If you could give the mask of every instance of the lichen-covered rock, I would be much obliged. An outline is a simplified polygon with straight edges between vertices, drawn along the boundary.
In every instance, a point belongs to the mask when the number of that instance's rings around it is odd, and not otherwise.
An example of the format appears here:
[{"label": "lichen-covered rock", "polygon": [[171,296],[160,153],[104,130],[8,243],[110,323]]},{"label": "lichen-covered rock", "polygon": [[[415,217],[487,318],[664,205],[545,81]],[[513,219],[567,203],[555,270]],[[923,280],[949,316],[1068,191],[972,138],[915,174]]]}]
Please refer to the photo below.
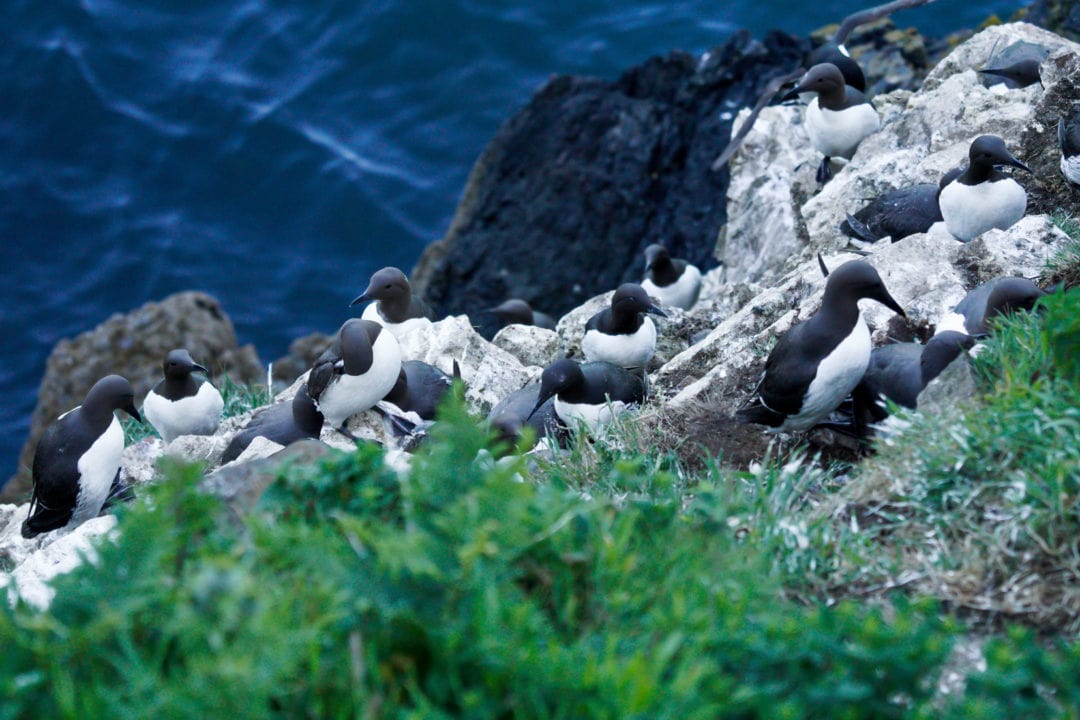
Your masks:
[{"label": "lichen-covered rock", "polygon": [[165,446],[160,438],[148,437],[125,448],[121,460],[121,482],[130,487],[152,482],[158,478],[157,462],[165,454]]},{"label": "lichen-covered rock", "polygon": [[[96,558],[93,543],[94,539],[108,534],[116,525],[116,516],[106,515],[86,521],[70,532],[54,531],[38,537],[42,540],[10,573],[5,580],[0,573],[0,587],[7,586],[9,602],[13,603],[19,598],[40,610],[47,609],[56,592],[49,586],[49,581],[58,575],[69,572],[79,566],[85,558],[93,563]],[[0,535],[0,545],[5,541]]]},{"label": "lichen-covered rock", "polygon": [[465,399],[483,412],[512,392],[537,378],[541,371],[540,367],[523,365],[511,354],[487,341],[474,329],[467,315],[459,315],[446,318],[432,324],[422,332],[408,332],[399,339],[403,356],[431,364],[448,374],[453,374],[453,362],[457,360],[466,389]]},{"label": "lichen-covered rock", "polygon": [[240,347],[232,323],[215,298],[200,292],[184,292],[170,296],[159,302],[151,302],[126,314],[116,314],[92,330],[59,342],[50,354],[31,422],[30,434],[21,452],[18,472],[0,493],[0,497],[21,499],[31,490],[29,472],[35,447],[44,429],[62,413],[80,404],[93,383],[108,374],[120,374],[132,382],[138,405],[147,391],[161,378],[162,361],[170,350],[185,346],[197,361],[207,367],[216,379],[226,374],[239,383],[261,381],[265,374],[251,345]]},{"label": "lichen-covered rock", "polygon": [[559,335],[554,331],[530,325],[510,324],[499,330],[492,341],[494,345],[508,352],[525,366],[545,366],[560,356]]}]

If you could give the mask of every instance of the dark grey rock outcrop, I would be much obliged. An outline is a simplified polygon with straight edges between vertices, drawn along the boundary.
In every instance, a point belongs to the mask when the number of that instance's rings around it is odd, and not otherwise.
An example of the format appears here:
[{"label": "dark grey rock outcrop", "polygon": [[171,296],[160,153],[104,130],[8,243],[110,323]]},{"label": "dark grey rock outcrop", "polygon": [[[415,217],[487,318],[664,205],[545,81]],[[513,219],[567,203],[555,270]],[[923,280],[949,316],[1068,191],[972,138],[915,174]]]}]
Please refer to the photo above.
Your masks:
[{"label": "dark grey rock outcrop", "polygon": [[557,317],[595,294],[642,277],[644,247],[657,241],[703,269],[716,265],[713,254],[717,232],[726,219],[727,171],[712,172],[709,167],[730,136],[732,120],[738,108],[752,103],[772,75],[800,66],[810,43],[776,31],[760,42],[742,31],[702,58],[681,52],[650,59],[613,82],[590,78],[556,77],[546,84],[523,110],[505,123],[477,161],[447,236],[427,248],[411,278],[414,286],[441,314],[471,312],[493,334],[497,320],[475,312],[512,296],[521,298]]}]

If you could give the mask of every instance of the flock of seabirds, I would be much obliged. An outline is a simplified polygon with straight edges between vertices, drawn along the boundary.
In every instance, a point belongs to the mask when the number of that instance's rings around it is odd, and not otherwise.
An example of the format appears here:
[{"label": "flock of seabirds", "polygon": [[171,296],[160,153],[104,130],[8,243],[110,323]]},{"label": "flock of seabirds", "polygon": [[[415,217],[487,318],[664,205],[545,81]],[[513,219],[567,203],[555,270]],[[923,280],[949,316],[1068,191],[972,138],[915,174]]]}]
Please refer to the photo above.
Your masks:
[{"label": "flock of seabirds", "polygon": [[[951,362],[991,330],[987,322],[997,314],[1031,309],[1046,292],[1026,278],[998,278],[973,289],[937,327],[937,334],[925,344],[896,343],[874,348],[857,304],[862,298],[879,302],[903,317],[903,311],[870,263],[857,258],[828,272],[821,308],[780,337],[768,357],[758,387],[735,415],[740,422],[759,424],[774,432],[802,432],[826,421],[850,397],[852,432],[861,437],[888,414],[883,399],[914,409],[919,392]],[[384,413],[398,433],[409,433],[430,420],[453,378],[432,365],[403,357],[398,337],[425,330],[435,318],[430,308],[413,294],[403,271],[386,267],[373,275],[367,288],[351,305],[369,302],[361,317],[344,322],[290,403],[282,402],[257,412],[226,448],[221,464],[235,460],[257,436],[284,445],[305,438],[318,438],[325,424],[347,434],[348,418],[373,409]],[[182,348],[164,358],[162,380],[148,392],[140,415],[130,382],[115,374],[97,381],[80,406],[62,415],[42,435],[32,460],[33,494],[22,534],[26,538],[57,529],[70,529],[99,514],[107,505],[131,495],[118,478],[125,437],[114,410],[152,424],[166,444],[183,435],[215,433],[225,404],[202,366]],[[655,244],[645,250],[645,279],[616,288],[609,306],[587,321],[582,342],[583,362],[563,357],[544,368],[540,380],[505,397],[488,415],[492,427],[512,439],[528,424],[537,437],[557,442],[572,428],[594,429],[647,399],[646,369],[655,351],[657,332],[649,315],[665,316],[664,307],[692,308],[703,283],[700,269]],[[1026,191],[999,167],[1029,168],[1010,153],[1003,138],[987,135],[971,141],[967,165],[947,173],[937,185],[919,185],[891,191],[848,217],[840,230],[860,240],[899,239],[942,221],[956,239],[964,243],[993,228],[1009,228],[1026,213]],[[830,180],[832,158],[851,158],[860,143],[879,129],[879,115],[866,97],[863,74],[838,41],[819,49],[810,70],[788,76],[801,78],[784,100],[811,93],[804,122],[812,146],[824,156],[816,175],[820,184]],[[1080,113],[1060,120],[1061,169],[1070,182],[1080,185]],[[556,328],[553,319],[515,298],[491,310],[506,322]],[[982,70],[1018,86],[1039,82],[1037,56]],[[718,160],[726,160],[749,129],[744,126]],[[910,7],[921,0],[897,0],[874,10]],[[764,93],[771,98],[780,87],[774,82]],[[837,37],[851,31],[846,20]]]}]

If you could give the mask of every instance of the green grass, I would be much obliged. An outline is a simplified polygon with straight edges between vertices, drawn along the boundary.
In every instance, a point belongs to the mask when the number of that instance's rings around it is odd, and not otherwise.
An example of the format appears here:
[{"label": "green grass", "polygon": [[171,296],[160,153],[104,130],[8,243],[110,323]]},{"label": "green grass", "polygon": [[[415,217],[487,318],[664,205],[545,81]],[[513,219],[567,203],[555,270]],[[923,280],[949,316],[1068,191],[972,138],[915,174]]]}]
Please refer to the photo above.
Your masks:
[{"label": "green grass", "polygon": [[912,428],[887,445],[858,472],[856,480],[829,507],[818,540],[834,552],[821,579],[823,592],[845,595],[905,584],[913,593],[930,596],[981,614],[996,623],[1012,619],[1073,637],[1080,633],[1080,557],[1075,540],[1080,536],[1080,289],[1044,297],[1041,312],[1000,320],[986,350],[973,361],[981,394],[947,413],[911,415]]}]

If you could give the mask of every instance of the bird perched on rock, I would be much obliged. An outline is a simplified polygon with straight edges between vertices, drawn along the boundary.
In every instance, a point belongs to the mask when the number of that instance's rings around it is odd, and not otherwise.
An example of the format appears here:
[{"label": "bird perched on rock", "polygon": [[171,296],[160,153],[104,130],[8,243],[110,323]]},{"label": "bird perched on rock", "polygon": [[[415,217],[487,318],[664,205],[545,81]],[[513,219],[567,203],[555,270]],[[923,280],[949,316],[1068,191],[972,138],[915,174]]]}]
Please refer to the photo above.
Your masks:
[{"label": "bird perched on rock", "polygon": [[551,330],[555,329],[556,323],[552,317],[544,313],[535,310],[525,300],[514,298],[505,301],[489,310],[507,324],[513,324],[530,325]]},{"label": "bird perched on rock", "polygon": [[377,322],[354,318],[345,322],[336,335],[332,344],[317,360],[310,372],[307,383],[307,392],[329,425],[348,434],[343,426],[349,417],[371,408],[391,391],[397,381],[401,367],[400,349],[394,335]]},{"label": "bird perched on rock", "polygon": [[1010,89],[1019,89],[1041,82],[1040,66],[1049,54],[1050,48],[1041,45],[1024,41],[1019,41],[1008,46],[988,60],[987,66],[977,70],[983,77],[983,83],[988,87],[1003,83]]},{"label": "bird perched on rock", "polygon": [[816,178],[819,183],[826,183],[831,177],[830,158],[835,157],[851,158],[862,140],[879,129],[880,119],[874,107],[860,91],[846,84],[842,72],[833,63],[820,63],[810,68],[795,88],[785,96],[784,100],[793,99],[803,92],[811,92],[817,95],[807,107],[805,116],[806,128],[812,144],[824,157],[817,171]]},{"label": "bird perched on rock", "polygon": [[137,420],[142,420],[134,405],[134,392],[128,380],[118,375],[108,375],[93,385],[81,405],[63,415],[45,430],[35,450],[32,467],[33,491],[27,520],[22,525],[22,537],[30,539],[42,533],[61,528],[71,529],[98,515],[118,478],[124,446],[124,432],[113,411],[121,409]]},{"label": "bird perched on rock", "polygon": [[616,290],[612,297],[610,306],[591,317],[586,324],[586,331],[582,341],[582,349],[587,361],[606,361],[624,368],[646,368],[655,351],[656,343],[656,329],[654,323],[644,313],[652,313],[666,318],[665,313],[655,305],[642,286],[632,283],[625,283]]},{"label": "bird perched on rock", "polygon": [[658,299],[663,306],[680,308],[688,311],[696,302],[701,290],[702,278],[700,270],[694,265],[685,260],[671,257],[667,249],[660,244],[651,244],[645,249],[646,267],[646,275],[641,285],[647,295]]},{"label": "bird perched on rock", "polygon": [[538,403],[541,390],[541,383],[531,383],[509,395],[494,406],[487,417],[488,424],[499,433],[500,438],[509,443],[516,443],[524,427],[532,427],[537,439],[550,438],[559,443],[566,435],[566,428],[559,419],[554,408],[554,395],[543,402]]},{"label": "bird perched on rock", "polygon": [[1067,114],[1059,119],[1058,130],[1058,137],[1062,156],[1060,162],[1060,167],[1063,174],[1070,183],[1080,186],[1080,104],[1072,105]]},{"label": "bird perched on rock", "polygon": [[182,435],[213,435],[220,423],[224,402],[219,390],[206,378],[195,378],[192,373],[197,372],[208,375],[208,370],[194,361],[186,348],[169,351],[163,363],[164,379],[157,383],[148,393],[143,404],[143,412],[147,420],[157,431],[165,444]]},{"label": "bird perched on rock", "polygon": [[424,301],[414,296],[408,279],[400,269],[393,267],[386,267],[373,274],[365,291],[350,303],[350,307],[366,301],[376,301],[365,308],[362,318],[382,325],[399,338],[404,334],[435,319],[434,313]]},{"label": "bird perched on rock", "polygon": [[997,169],[1001,165],[1009,165],[1030,172],[1030,168],[1011,154],[1000,137],[992,135],[983,135],[974,140],[969,149],[969,164],[965,170],[948,172],[942,179],[939,203],[942,216],[949,232],[962,242],[967,242],[993,228],[1007,229],[1023,217],[1026,209],[1026,192],[1020,184]]},{"label": "bird perched on rock", "polygon": [[391,390],[383,399],[392,403],[405,412],[414,412],[423,420],[434,420],[438,406],[451,387],[453,378],[438,368],[422,361],[410,360],[402,362],[398,378]]},{"label": "bird perched on rock", "polygon": [[963,352],[973,347],[975,339],[968,335],[956,332],[944,332],[934,336],[924,346],[917,343],[892,343],[873,349],[866,372],[852,395],[864,404],[874,422],[879,422],[888,416],[882,400],[887,399],[903,407],[916,409],[918,394]]},{"label": "bird perched on rock", "polygon": [[940,188],[938,184],[925,183],[895,189],[873,199],[854,214],[849,214],[840,226],[841,233],[865,242],[874,242],[888,236],[893,243],[910,235],[927,232],[934,223],[943,220],[938,201]]},{"label": "bird perched on rock", "polygon": [[855,260],[841,265],[828,276],[821,308],[805,321],[793,327],[780,338],[767,359],[764,373],[751,403],[736,413],[738,421],[769,426],[775,432],[808,430],[833,411],[859,383],[869,363],[871,350],[870,333],[859,312],[858,299],[873,299],[904,317],[904,311],[890,295],[876,270],[865,261]]},{"label": "bird perched on rock", "polygon": [[234,435],[221,457],[221,464],[231,462],[240,456],[256,437],[263,437],[279,445],[287,446],[294,442],[310,438],[319,439],[324,422],[324,418],[308,394],[306,386],[301,386],[291,402],[281,402],[261,410],[255,414],[243,429]]},{"label": "bird perched on rock", "polygon": [[560,359],[547,366],[541,375],[540,392],[529,418],[536,414],[548,399],[554,398],[554,410],[560,420],[571,427],[583,422],[591,431],[610,423],[613,418],[645,400],[646,390],[643,377],[609,362],[591,362],[581,363],[568,359]]},{"label": "bird perched on rock", "polygon": [[1030,280],[1020,277],[996,278],[981,284],[968,293],[953,310],[938,323],[936,330],[938,334],[953,331],[979,337],[989,334],[989,321],[996,316],[1022,310],[1027,311],[1033,309],[1037,301],[1047,293]]}]

